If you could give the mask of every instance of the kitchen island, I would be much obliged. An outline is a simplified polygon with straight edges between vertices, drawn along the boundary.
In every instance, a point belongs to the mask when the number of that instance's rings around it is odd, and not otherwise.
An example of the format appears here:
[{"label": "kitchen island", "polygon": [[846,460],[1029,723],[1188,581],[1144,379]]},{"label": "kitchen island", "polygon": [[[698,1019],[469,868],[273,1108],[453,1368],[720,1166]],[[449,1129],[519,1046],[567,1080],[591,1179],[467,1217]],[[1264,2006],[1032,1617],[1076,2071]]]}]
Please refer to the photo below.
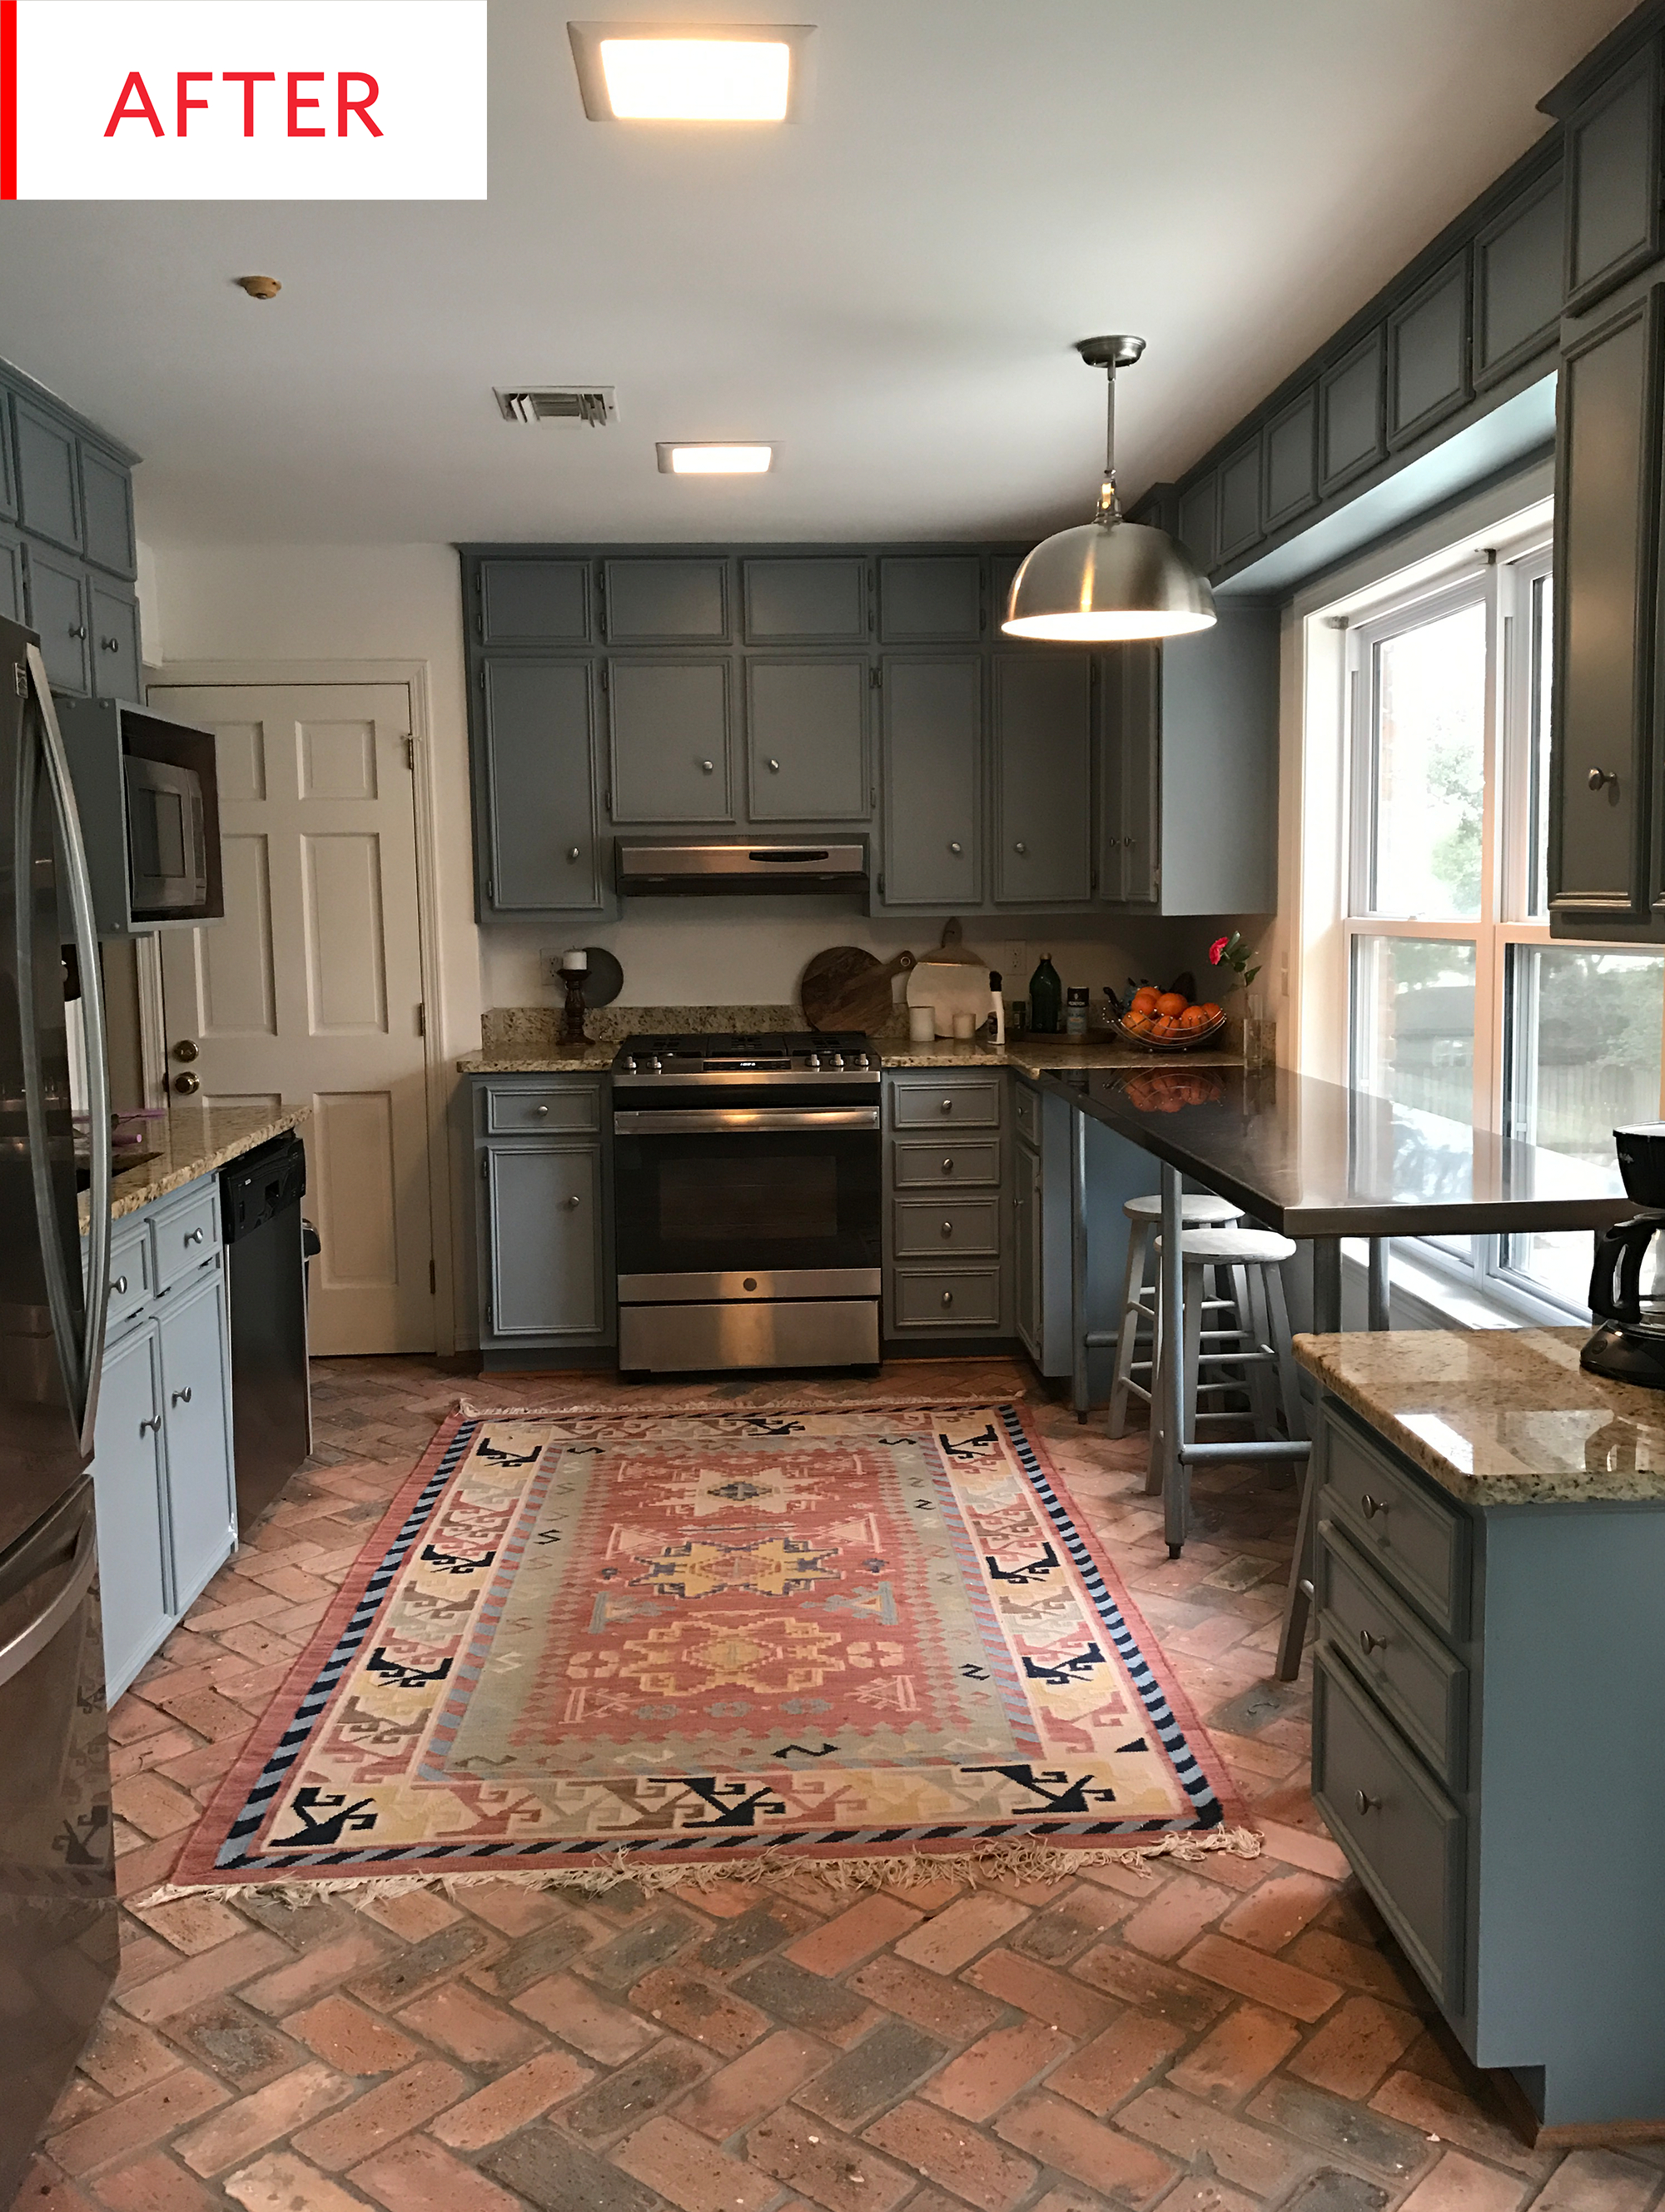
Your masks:
[{"label": "kitchen island", "polygon": [[1583,1328],[1303,1335],[1295,1350],[1321,1386],[1314,1467],[1316,1506],[1313,1798],[1466,2051],[1481,2066],[1507,2070],[1540,2146],[1665,2136],[1665,1936],[1657,1839],[1665,1826],[1665,1680],[1658,1627],[1665,1570],[1665,1395],[1585,1373],[1577,1364]]}]

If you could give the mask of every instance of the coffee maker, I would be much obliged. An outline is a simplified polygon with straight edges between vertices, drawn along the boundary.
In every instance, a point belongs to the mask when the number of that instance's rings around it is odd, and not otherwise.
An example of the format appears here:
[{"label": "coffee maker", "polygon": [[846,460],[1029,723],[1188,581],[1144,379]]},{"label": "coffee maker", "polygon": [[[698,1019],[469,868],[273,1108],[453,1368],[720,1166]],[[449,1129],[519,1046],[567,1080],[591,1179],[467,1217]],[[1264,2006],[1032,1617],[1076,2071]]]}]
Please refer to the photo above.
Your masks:
[{"label": "coffee maker", "polygon": [[1665,1390],[1665,1293],[1657,1273],[1650,1272],[1647,1291],[1642,1285],[1654,1238],[1665,1232],[1665,1122],[1621,1128],[1613,1132],[1620,1171],[1627,1194],[1643,1210],[1601,1232],[1597,1243],[1588,1303],[1601,1325],[1580,1352],[1582,1367],[1612,1379]]}]

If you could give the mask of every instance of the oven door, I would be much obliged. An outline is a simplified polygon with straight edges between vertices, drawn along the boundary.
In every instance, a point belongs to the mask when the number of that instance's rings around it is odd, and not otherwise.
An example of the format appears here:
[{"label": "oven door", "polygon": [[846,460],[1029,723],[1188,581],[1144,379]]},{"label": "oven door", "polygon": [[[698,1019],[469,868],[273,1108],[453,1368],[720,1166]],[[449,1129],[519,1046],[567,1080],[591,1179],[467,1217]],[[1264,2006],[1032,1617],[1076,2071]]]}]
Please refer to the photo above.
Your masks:
[{"label": "oven door", "polygon": [[615,1212],[619,1297],[626,1303],[878,1296],[881,1221],[879,1116],[876,1104],[724,1106],[619,1109],[614,1116]]}]

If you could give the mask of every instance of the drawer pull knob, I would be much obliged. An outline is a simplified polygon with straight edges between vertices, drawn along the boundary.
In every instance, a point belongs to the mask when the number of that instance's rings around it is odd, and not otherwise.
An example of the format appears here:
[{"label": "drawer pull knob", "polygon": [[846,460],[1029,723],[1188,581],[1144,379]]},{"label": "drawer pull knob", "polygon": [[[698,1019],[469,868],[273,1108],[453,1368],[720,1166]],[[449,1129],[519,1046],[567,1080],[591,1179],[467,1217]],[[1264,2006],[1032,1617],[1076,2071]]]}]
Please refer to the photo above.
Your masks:
[{"label": "drawer pull knob", "polygon": [[185,1234],[183,1241],[186,1247],[200,1245],[204,1240],[205,1232],[203,1227],[199,1226]]},{"label": "drawer pull knob", "polygon": [[945,1290],[941,1295],[941,1303],[944,1308],[951,1307],[953,1301],[953,1292]]},{"label": "drawer pull knob", "polygon": [[110,1288],[118,1296],[123,1295],[126,1292],[128,1286],[127,1278],[123,1274],[112,1279]]},{"label": "drawer pull knob", "polygon": [[1366,1520],[1372,1520],[1380,1514],[1385,1514],[1389,1509],[1387,1502],[1378,1498],[1370,1493],[1362,1493],[1360,1499],[1360,1506]]},{"label": "drawer pull knob", "polygon": [[1013,848],[1015,853],[1019,855],[1026,855],[1027,850],[1026,842],[1022,841],[1015,841]]},{"label": "drawer pull knob", "polygon": [[941,1233],[945,1237],[951,1237],[953,1231],[953,1224],[951,1220],[944,1220],[941,1224]]},{"label": "drawer pull knob", "polygon": [[176,1405],[182,1403],[190,1404],[192,1398],[192,1390],[191,1386],[185,1386],[172,1394],[172,1402]]},{"label": "drawer pull knob", "polygon": [[537,1116],[541,1118],[549,1116],[550,1109],[548,1103],[542,1103],[534,1108],[534,1112]]},{"label": "drawer pull knob", "polygon": [[778,774],[781,770],[781,764],[778,758],[770,757],[767,763],[769,772]]},{"label": "drawer pull knob", "polygon": [[1374,1809],[1380,1809],[1382,1800],[1371,1796],[1361,1787],[1355,1794],[1355,1802],[1359,1814],[1367,1814]]},{"label": "drawer pull knob", "polygon": [[138,1425],[140,1436],[158,1431],[161,1425],[161,1417],[158,1415],[151,1418],[141,1419]]},{"label": "drawer pull knob", "polygon": [[1365,1627],[1359,1630],[1359,1641],[1362,1650],[1367,1657],[1378,1650],[1386,1648],[1388,1639],[1375,1635]]},{"label": "drawer pull knob", "polygon": [[568,863],[576,863],[580,856],[580,849],[579,846],[574,845],[568,848]]},{"label": "drawer pull knob", "polygon": [[954,1163],[951,1157],[945,1157],[941,1163],[941,1171],[946,1175],[953,1171]]},{"label": "drawer pull knob", "polygon": [[953,1109],[953,1103],[951,1098],[946,1097],[940,1102],[940,1110],[945,1114],[951,1114]]},{"label": "drawer pull knob", "polygon": [[566,1207],[569,1210],[577,1209],[581,1202],[579,1194],[573,1194],[568,1196],[565,1201]]},{"label": "drawer pull knob", "polygon": [[714,762],[710,759],[702,759],[699,763],[703,773],[709,775],[714,773]]}]

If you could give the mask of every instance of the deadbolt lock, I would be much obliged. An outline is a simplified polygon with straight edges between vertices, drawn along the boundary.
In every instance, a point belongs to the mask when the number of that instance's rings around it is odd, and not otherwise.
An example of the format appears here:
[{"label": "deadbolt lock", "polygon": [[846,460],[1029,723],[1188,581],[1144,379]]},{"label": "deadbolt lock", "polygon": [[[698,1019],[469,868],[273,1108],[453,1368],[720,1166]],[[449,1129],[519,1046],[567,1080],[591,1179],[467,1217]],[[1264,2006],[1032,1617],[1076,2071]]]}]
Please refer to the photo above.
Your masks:
[{"label": "deadbolt lock", "polygon": [[187,1038],[179,1041],[173,1048],[173,1056],[181,1062],[189,1063],[193,1061],[198,1057],[198,1047],[194,1041]]}]

